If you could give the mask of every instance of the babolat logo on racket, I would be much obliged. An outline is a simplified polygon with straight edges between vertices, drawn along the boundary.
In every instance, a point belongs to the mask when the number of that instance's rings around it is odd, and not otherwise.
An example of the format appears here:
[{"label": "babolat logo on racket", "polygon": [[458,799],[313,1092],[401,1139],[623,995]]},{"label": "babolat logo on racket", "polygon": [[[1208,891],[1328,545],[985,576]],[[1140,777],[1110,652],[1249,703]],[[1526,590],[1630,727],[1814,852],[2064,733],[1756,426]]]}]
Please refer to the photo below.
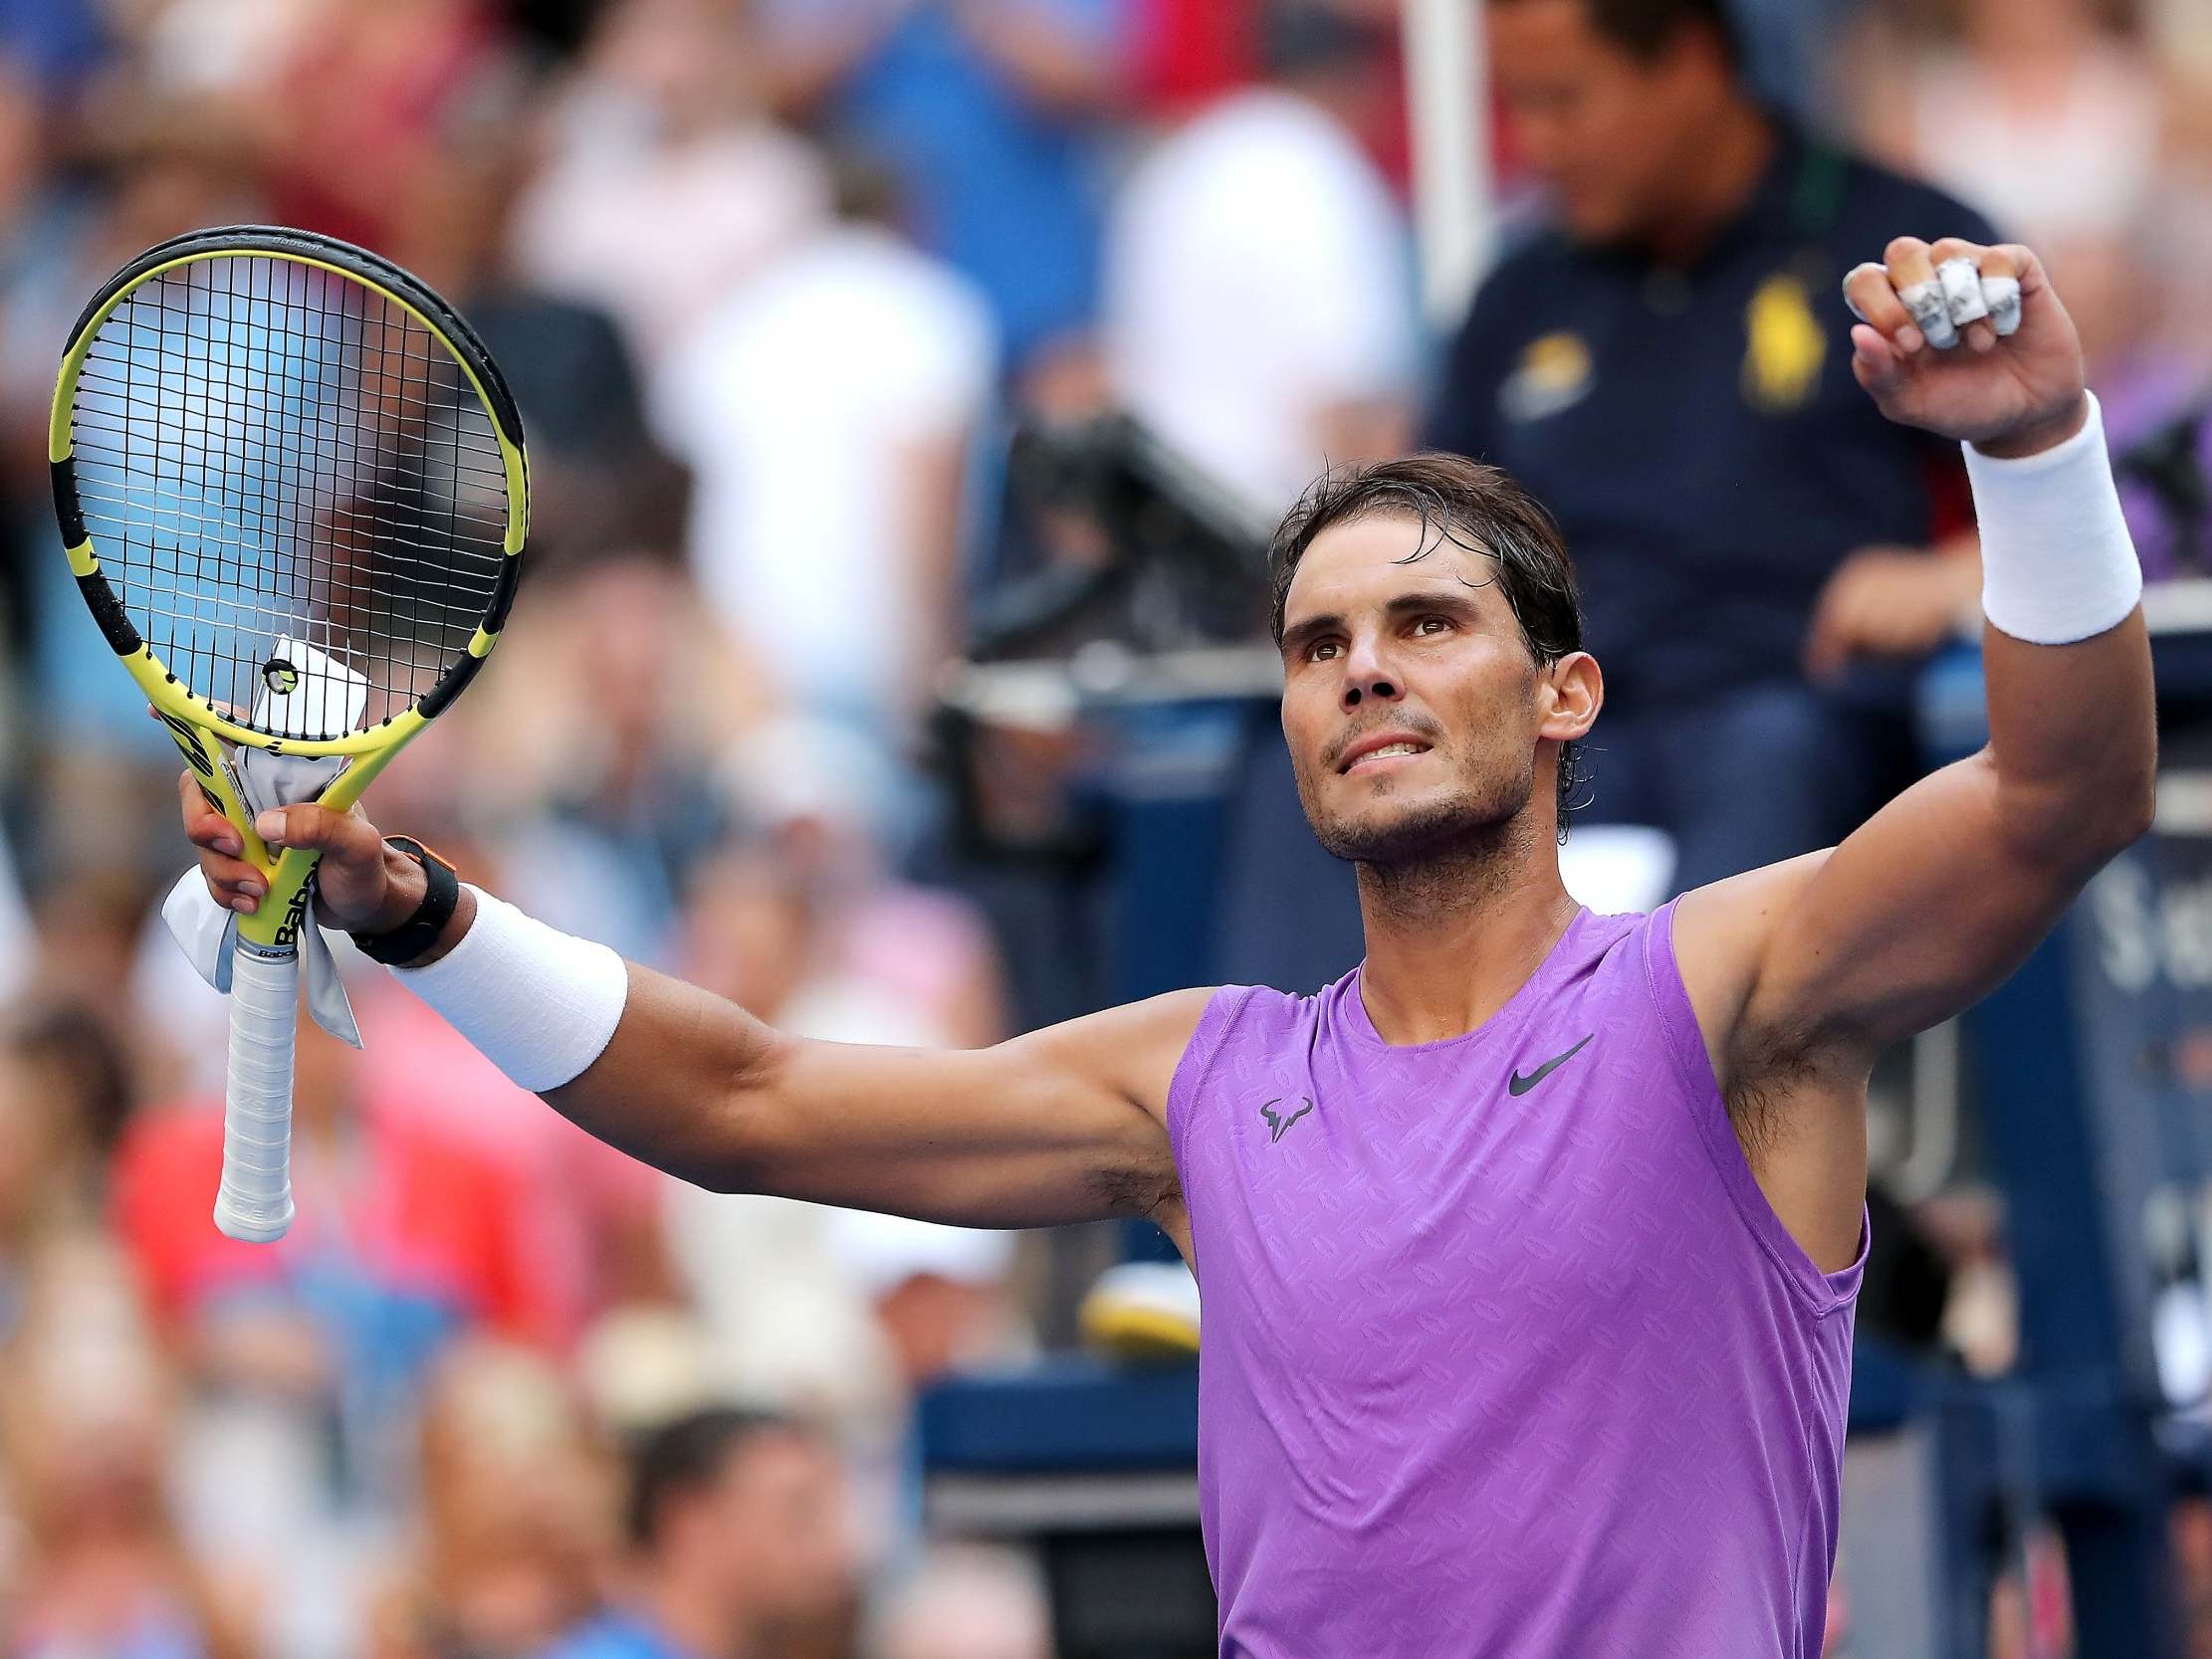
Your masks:
[{"label": "babolat logo on racket", "polygon": [[284,919],[275,935],[274,942],[279,947],[294,946],[299,941],[313,897],[313,885],[312,881],[300,885],[289,902]]},{"label": "babolat logo on racket", "polygon": [[263,666],[261,673],[265,684],[271,692],[281,695],[289,695],[298,689],[300,681],[299,669],[292,663],[281,657],[272,656]]}]

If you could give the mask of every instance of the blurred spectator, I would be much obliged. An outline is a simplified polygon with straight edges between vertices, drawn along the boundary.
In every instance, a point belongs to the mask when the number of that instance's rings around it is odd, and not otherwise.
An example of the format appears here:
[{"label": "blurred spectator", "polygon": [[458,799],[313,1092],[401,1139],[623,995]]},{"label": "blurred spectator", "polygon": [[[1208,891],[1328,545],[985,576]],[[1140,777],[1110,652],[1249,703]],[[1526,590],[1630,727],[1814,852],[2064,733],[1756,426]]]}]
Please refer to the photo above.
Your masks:
[{"label": "blurred spectator", "polygon": [[378,971],[353,993],[367,1049],[360,1062],[365,1093],[439,1142],[458,1146],[501,1172],[501,1182],[520,1194],[521,1254],[544,1301],[546,1325],[563,1351],[611,1309],[662,1303],[674,1296],[675,1278],[661,1240],[663,1196],[673,1184],[667,1177],[594,1140],[513,1084],[398,982]]},{"label": "blurred spectator", "polygon": [[512,258],[510,228],[530,157],[519,126],[520,101],[509,98],[446,147],[437,170],[401,203],[386,251],[454,305],[482,337],[516,397],[531,449],[533,581],[542,581],[549,565],[566,564],[617,545],[676,546],[685,496],[679,467],[655,447],[646,428],[638,372],[619,328],[603,308],[551,292],[533,271]]},{"label": "blurred spectator", "polygon": [[[803,904],[809,943],[792,1012],[825,1037],[854,1036],[869,1019],[886,1019],[911,1042],[959,1047],[986,1047],[1009,1034],[1003,979],[984,919],[960,896],[896,879],[889,871],[885,847],[898,803],[895,780],[865,746],[818,721],[796,718],[764,723],[724,756],[723,779],[751,831]],[[819,985],[859,987],[855,994],[812,994]],[[839,1015],[840,1004],[864,1011]]]},{"label": "blurred spectator", "polygon": [[2192,268],[2170,218],[2148,213],[2136,226],[2109,236],[2077,240],[2066,248],[2066,295],[2083,340],[2092,384],[2100,396],[2126,518],[2147,578],[2212,574],[2212,361],[2179,348],[2177,340],[2188,332],[2185,307],[2196,298],[2194,286],[2177,275]]},{"label": "blurred spectator", "polygon": [[1015,1236],[1006,1231],[954,1227],[861,1211],[838,1211],[831,1222],[830,1247],[844,1270],[868,1295],[907,1391],[914,1393],[958,1369],[1006,1356],[1019,1323],[1009,1295]]},{"label": "blurred spectator", "polygon": [[[875,1217],[843,1223],[837,1211],[789,1200],[679,1187],[668,1194],[670,1236],[715,1347],[720,1376],[731,1389],[833,1413],[861,1436],[879,1438],[900,1414],[920,1356],[924,1374],[1003,1331],[1004,1241],[959,1234],[946,1246],[926,1227],[916,1236],[867,1232]],[[786,850],[732,850],[703,868],[689,905],[684,975],[793,1036],[938,1048],[993,1038],[960,978],[990,969],[979,927],[948,901],[887,886],[843,892]],[[880,1326],[876,1302],[918,1277],[933,1277],[957,1289],[915,1313],[912,1345],[900,1344],[901,1327]],[[931,1273],[929,1262],[949,1259],[962,1251],[960,1270]],[[982,1308],[965,1291],[980,1284]]]},{"label": "blurred spectator", "polygon": [[478,0],[326,0],[297,10],[291,43],[264,84],[241,86],[235,101],[259,151],[275,220],[384,248],[420,193],[434,188],[448,164],[444,134],[507,74],[507,38],[495,25],[498,10]]},{"label": "blurred spectator", "polygon": [[535,1257],[514,1174],[388,1096],[367,1094],[362,1057],[304,1020],[298,1033],[293,1176],[299,1216],[282,1243],[250,1246],[221,1236],[208,1219],[223,1154],[220,1101],[190,1097],[151,1108],[131,1121],[115,1156],[111,1199],[113,1228],[129,1255],[151,1317],[193,1390],[192,1429],[181,1450],[176,1490],[197,1549],[258,1588],[268,1641],[291,1659],[351,1654],[374,1554],[367,1542],[402,1514],[415,1495],[414,1425],[425,1369],[452,1341],[479,1329],[539,1343],[555,1334],[558,1307],[548,1264]]},{"label": "blurred spectator", "polygon": [[22,1326],[0,1363],[0,1390],[8,1401],[0,1426],[4,1494],[21,1532],[13,1585],[0,1578],[0,1652],[8,1659],[249,1659],[243,1604],[212,1581],[186,1552],[163,1487],[171,1450],[168,1378],[138,1317],[125,1269],[107,1247],[86,1240],[57,1248],[41,1259]]},{"label": "blurred spectator", "polygon": [[836,142],[895,165],[922,243],[980,286],[996,319],[1008,363],[1020,371],[1042,350],[1088,328],[1095,304],[1108,121],[1122,107],[1128,71],[1129,0],[764,0],[777,105],[816,124]]},{"label": "blurred spectator", "polygon": [[729,1399],[732,1391],[718,1383],[706,1329],[689,1307],[675,1302],[659,1306],[635,1305],[613,1311],[595,1322],[576,1351],[573,1369],[574,1382],[592,1418],[604,1434],[626,1445],[668,1421]]},{"label": "blurred spectator", "polygon": [[1271,518],[1284,511],[1329,464],[1379,460],[1404,449],[1416,335],[1407,226],[1388,188],[1353,136],[1390,96],[1391,38],[1317,0],[1274,0],[1265,13],[1267,85],[1218,101],[1154,149],[1120,195],[1110,226],[1103,328],[1111,378],[1119,400],[1168,444]]},{"label": "blurred spectator", "polygon": [[[804,1409],[834,1422],[848,1451],[871,1554],[895,1554],[913,1541],[920,1514],[906,1418],[914,1391],[956,1366],[1020,1351],[1026,1333],[1012,1294],[1013,1235],[842,1211],[786,1199],[673,1186],[666,1202],[670,1243],[709,1341],[714,1376],[729,1393]],[[835,751],[794,726],[767,734],[743,752],[732,776],[756,813],[756,844],[732,848],[703,867],[688,906],[684,975],[795,1037],[922,1047],[981,1046],[1004,1034],[995,967],[981,923],[952,899],[885,881],[857,830],[854,803],[836,798],[852,782]]]},{"label": "blurred spectator", "polygon": [[426,1391],[421,1424],[422,1502],[411,1566],[378,1599],[366,1659],[525,1659],[592,1613],[600,1599],[612,1554],[615,1492],[566,1385],[539,1354],[494,1342],[466,1342],[438,1362]]},{"label": "blurred spectator", "polygon": [[1252,79],[1258,68],[1259,5],[1252,0],[1144,0],[1138,9],[1135,57],[1139,86],[1149,105],[1173,113],[1185,113]]},{"label": "blurred spectator", "polygon": [[220,1103],[187,1100],[152,1108],[131,1122],[116,1155],[112,1197],[114,1218],[154,1314],[199,1382],[277,1403],[295,1402],[317,1420],[333,1412],[347,1481],[384,1495],[397,1472],[382,1462],[426,1364],[455,1335],[480,1326],[525,1339],[543,1339],[552,1323],[537,1265],[525,1257],[517,1191],[507,1174],[447,1135],[375,1099],[360,1098],[361,1060],[345,1046],[303,1021],[298,1042],[293,1175],[300,1213],[289,1237],[277,1245],[243,1245],[217,1234],[207,1216],[222,1162]]},{"label": "blurred spectator", "polygon": [[22,65],[41,92],[51,96],[71,89],[96,68],[105,42],[104,9],[96,0],[5,0],[0,5],[0,54]]},{"label": "blurred spectator", "polygon": [[[716,843],[726,817],[713,776],[716,760],[747,726],[766,718],[776,666],[731,645],[731,634],[672,555],[612,551],[530,594],[501,674],[455,711],[478,739],[453,758],[490,763],[439,780],[448,800],[474,798],[500,826],[500,865],[511,890],[554,924],[610,944],[631,958],[667,963],[678,895],[696,861]],[[415,768],[403,787],[423,788],[428,776]]]},{"label": "blurred spectator", "polygon": [[67,1004],[41,1011],[18,1009],[0,1042],[0,1346],[23,1321],[36,1269],[45,1251],[88,1233],[98,1219],[97,1160],[110,1148],[128,1104],[127,1082],[117,1044],[90,1014]]},{"label": "blurred spectator", "polygon": [[1956,448],[1884,421],[1852,379],[1841,278],[1908,228],[1987,240],[1985,222],[1952,200],[1828,147],[1761,107],[1741,82],[1735,36],[1719,0],[1488,0],[1492,64],[1527,159],[1553,196],[1554,224],[1528,235],[1487,280],[1453,348],[1428,436],[1432,444],[1499,464],[1537,492],[1559,518],[1581,573],[1589,645],[1606,672],[1608,696],[1584,821],[1656,825],[1677,840],[1676,891],[1832,843],[1910,775],[1909,664],[1960,630],[1978,599],[1979,575]]},{"label": "blurred spectator", "polygon": [[[524,1339],[543,1335],[544,1314],[532,1268],[516,1256],[515,1195],[500,1174],[458,1144],[360,1093],[361,1058],[305,1021],[299,1035],[295,1096],[294,1181],[301,1213],[292,1233],[277,1246],[243,1246],[214,1233],[205,1216],[221,1165],[221,1115],[213,1103],[167,1102],[133,1119],[116,1153],[113,1209],[157,1316],[189,1341],[197,1337],[204,1363],[237,1367],[238,1381],[274,1376],[367,1390],[412,1382],[448,1334],[477,1323]],[[306,1366],[258,1369],[245,1357],[237,1330],[210,1341],[234,1314],[250,1324],[278,1309],[306,1324],[313,1339],[284,1348]]]},{"label": "blurred spectator", "polygon": [[[28,462],[37,472],[12,475],[23,496],[8,515],[6,527],[17,537],[32,609],[32,693],[48,750],[42,755],[45,816],[20,846],[26,870],[36,881],[54,865],[75,870],[147,858],[154,835],[170,839],[141,813],[116,810],[103,798],[112,789],[138,800],[148,775],[116,765],[122,755],[169,770],[176,752],[126,676],[118,675],[60,554],[40,457],[61,343],[88,298],[120,266],[152,244],[200,226],[268,217],[238,169],[177,151],[134,152],[88,191],[74,174],[57,174],[21,227],[20,257],[0,263],[0,480]],[[74,827],[50,846],[47,826],[66,822]]]},{"label": "blurred spectator", "polygon": [[969,284],[901,239],[885,177],[856,163],[842,169],[841,221],[771,264],[721,304],[673,356],[655,387],[659,430],[697,475],[689,550],[700,586],[761,680],[806,715],[837,719],[895,748],[938,663],[952,650],[969,446],[988,410],[997,361],[987,310]]},{"label": "blurred spectator", "polygon": [[716,301],[818,223],[828,209],[827,179],[809,146],[770,122],[760,106],[760,47],[750,34],[749,8],[732,0],[614,0],[600,18],[553,123],[552,159],[519,204],[514,262],[549,290],[594,303],[616,317],[648,372],[663,366],[675,344]]},{"label": "blurred spectator", "polygon": [[2162,120],[2160,77],[2133,37],[2113,24],[2126,9],[2101,0],[1958,0],[1954,31],[1918,51],[1910,44],[1877,57],[1858,100],[1866,140],[1877,153],[1937,182],[1985,212],[2012,236],[2034,245],[2067,284],[2066,252],[2075,242],[2108,239],[2135,225],[2150,198],[2158,161]]},{"label": "blurred spectator", "polygon": [[913,1574],[895,1590],[877,1620],[877,1639],[871,1651],[880,1659],[1050,1659],[1048,1612],[1035,1571],[1011,1554],[978,1547],[953,1547],[932,1551]]},{"label": "blurred spectator", "polygon": [[[1138,17],[1135,32],[1136,80],[1148,117],[1175,120],[1194,113],[1218,97],[1244,88],[1265,76],[1267,17],[1276,0],[1135,0]],[[1327,12],[1376,39],[1388,62],[1388,85],[1380,97],[1363,98],[1354,108],[1354,133],[1396,190],[1402,193],[1410,186],[1411,138],[1398,32],[1403,14],[1400,0],[1308,0],[1313,8]]]},{"label": "blurred spectator", "polygon": [[[399,1134],[454,1151],[494,1188],[519,1237],[508,1254],[528,1268],[531,1334],[564,1350],[610,1307],[669,1298],[674,1283],[661,1240],[660,1204],[668,1178],[591,1138],[511,1082],[395,979],[340,942],[337,947],[365,1049],[332,1056],[365,1113]],[[459,863],[464,875],[513,891],[506,863],[453,826],[458,806],[480,809],[521,851],[563,849],[577,859],[592,857],[585,833],[562,823],[553,795],[555,780],[590,778],[593,753],[573,745],[578,730],[603,730],[574,712],[591,687],[575,683],[566,664],[570,649],[632,661],[622,605],[602,606],[605,635],[595,641],[582,618],[569,625],[564,604],[503,646],[502,663],[379,783],[379,797]],[[223,1088],[227,1002],[198,979],[157,915],[144,919],[132,969],[121,979],[139,1016],[133,1033],[172,1098],[207,1103]],[[552,585],[553,592],[621,591],[634,574],[616,560],[573,572]],[[673,727],[653,726],[624,749],[645,765],[667,768],[687,752]],[[551,857],[530,864],[537,902],[553,910],[580,866]],[[642,855],[627,842],[590,870],[589,892],[608,893]],[[623,674],[608,675],[608,712],[618,716],[635,695]],[[662,671],[693,658],[669,639]],[[180,1219],[220,1247],[204,1216]],[[683,609],[648,607],[640,625]]]},{"label": "blurred spectator", "polygon": [[627,1582],[606,1610],[546,1651],[545,1659],[825,1659],[845,1651],[857,1593],[857,1564],[846,1511],[843,1472],[829,1443],[794,1419],[718,1407],[679,1419],[649,1434],[632,1455],[625,1530],[634,1556]]}]

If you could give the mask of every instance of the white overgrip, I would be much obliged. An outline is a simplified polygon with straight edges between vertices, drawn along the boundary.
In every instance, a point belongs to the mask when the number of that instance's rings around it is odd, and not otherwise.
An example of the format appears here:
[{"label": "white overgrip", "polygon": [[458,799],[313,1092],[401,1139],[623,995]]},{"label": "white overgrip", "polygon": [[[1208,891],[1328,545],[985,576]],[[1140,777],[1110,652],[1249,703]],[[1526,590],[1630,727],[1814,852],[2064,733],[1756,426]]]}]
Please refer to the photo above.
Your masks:
[{"label": "white overgrip", "polygon": [[228,1237],[249,1242],[272,1242],[284,1236],[294,1218],[289,1169],[299,967],[298,950],[266,951],[241,941],[233,961],[223,1168],[214,1214],[216,1227]]}]

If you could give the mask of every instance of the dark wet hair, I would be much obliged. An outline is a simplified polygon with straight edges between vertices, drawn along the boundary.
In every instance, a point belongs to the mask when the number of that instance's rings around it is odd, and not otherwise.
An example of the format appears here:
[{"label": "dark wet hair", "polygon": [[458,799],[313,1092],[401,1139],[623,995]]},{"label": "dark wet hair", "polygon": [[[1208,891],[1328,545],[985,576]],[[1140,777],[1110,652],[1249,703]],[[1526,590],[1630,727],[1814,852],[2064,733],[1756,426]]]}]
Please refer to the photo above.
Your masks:
[{"label": "dark wet hair", "polygon": [[[1728,0],[1580,0],[1597,34],[1641,61],[1649,62],[1669,46],[1684,26],[1703,27],[1713,35],[1731,68],[1741,70],[1745,60],[1743,34]],[[1489,0],[1493,4],[1510,4],[1513,0]]]},{"label": "dark wet hair", "polygon": [[[1287,596],[1299,564],[1314,540],[1329,527],[1388,513],[1417,518],[1425,528],[1419,547],[1403,563],[1427,556],[1443,539],[1497,561],[1499,587],[1538,666],[1547,667],[1582,648],[1583,624],[1572,564],[1555,520],[1539,501],[1502,470],[1451,454],[1428,452],[1397,460],[1331,471],[1314,484],[1280,523],[1269,545],[1271,634],[1279,648],[1284,634]],[[1580,741],[1562,743],[1557,780],[1560,837],[1564,840],[1575,791],[1585,780]]]}]

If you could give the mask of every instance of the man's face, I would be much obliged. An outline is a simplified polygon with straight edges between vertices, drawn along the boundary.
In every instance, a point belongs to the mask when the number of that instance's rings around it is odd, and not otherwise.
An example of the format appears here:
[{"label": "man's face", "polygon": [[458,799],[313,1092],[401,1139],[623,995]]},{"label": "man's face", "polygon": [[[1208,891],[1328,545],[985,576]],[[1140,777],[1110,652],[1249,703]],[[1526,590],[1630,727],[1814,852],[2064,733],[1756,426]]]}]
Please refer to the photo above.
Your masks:
[{"label": "man's face", "polygon": [[[1386,865],[1415,862],[1462,845],[1483,828],[1510,819],[1531,805],[1542,705],[1540,672],[1499,585],[1496,560],[1439,537],[1416,517],[1388,513],[1333,525],[1314,538],[1295,572],[1285,605],[1283,725],[1304,812],[1322,845],[1338,858]],[[1378,744],[1398,745],[1402,752],[1367,752]]]},{"label": "man's face", "polygon": [[705,1514],[723,1563],[722,1579],[754,1617],[774,1628],[812,1628],[843,1606],[854,1591],[856,1549],[842,1467],[831,1450],[810,1437],[774,1432],[745,1447],[730,1459]]},{"label": "man's face", "polygon": [[1727,84],[1725,73],[1716,76],[1711,48],[1687,29],[1646,62],[1595,30],[1582,0],[1494,0],[1485,6],[1492,71],[1521,149],[1536,176],[1555,194],[1568,231],[1580,243],[1605,245],[1642,240],[1666,221],[1684,169],[1692,165]]}]

